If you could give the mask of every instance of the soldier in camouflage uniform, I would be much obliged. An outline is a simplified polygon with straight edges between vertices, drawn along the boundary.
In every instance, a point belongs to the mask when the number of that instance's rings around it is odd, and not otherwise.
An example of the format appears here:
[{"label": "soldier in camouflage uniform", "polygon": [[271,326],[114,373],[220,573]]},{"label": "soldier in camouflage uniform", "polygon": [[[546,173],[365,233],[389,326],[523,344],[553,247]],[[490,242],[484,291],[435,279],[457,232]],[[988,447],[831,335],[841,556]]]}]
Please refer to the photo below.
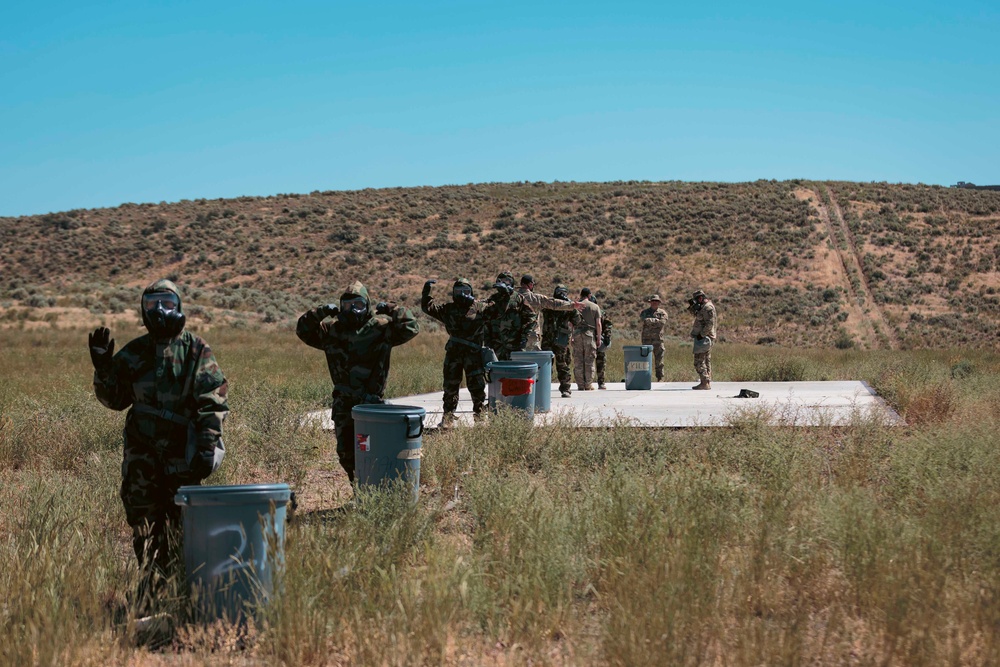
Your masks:
[{"label": "soldier in camouflage uniform", "polygon": [[149,603],[148,597],[174,564],[169,547],[170,538],[179,535],[180,508],[174,503],[174,496],[181,485],[197,485],[221,463],[223,423],[228,413],[227,382],[207,342],[186,330],[178,286],[166,279],[150,284],[142,294],[142,319],[149,333],[131,341],[115,355],[109,328],[101,327],[89,336],[89,348],[95,370],[93,383],[96,396],[103,405],[114,410],[130,409],[125,420],[121,496],[132,535],[133,550],[145,574],[140,590],[140,602]]},{"label": "soldier in camouflage uniform", "polygon": [[298,320],[296,334],[307,345],[324,351],[333,385],[332,416],[335,425],[338,458],[350,481],[354,482],[355,464],[354,421],[351,410],[358,404],[382,404],[390,362],[391,349],[410,340],[419,333],[419,325],[410,309],[380,302],[372,309],[367,289],[361,282],[354,282],[341,294],[339,303],[316,307],[302,315]]},{"label": "soldier in camouflage uniform", "polygon": [[[571,398],[571,373],[572,357],[570,342],[574,328],[580,321],[580,313],[574,310],[566,312],[554,312],[546,315],[544,319],[542,341],[542,349],[552,351],[554,355],[554,362],[559,382],[559,389],[563,398]],[[568,299],[568,287],[560,283],[555,289],[553,297],[557,299]]]},{"label": "soldier in camouflage uniform", "polygon": [[474,417],[478,419],[482,415],[486,401],[486,382],[481,350],[483,343],[488,307],[485,303],[476,301],[471,282],[464,278],[459,278],[453,283],[451,303],[437,303],[431,295],[431,286],[437,281],[429,279],[424,285],[421,302],[422,311],[443,323],[450,337],[446,344],[443,372],[443,385],[444,393],[442,426],[447,427],[454,422],[461,382],[464,372],[467,386],[472,397]]},{"label": "soldier in camouflage uniform", "polygon": [[529,334],[534,330],[537,319],[537,315],[525,302],[522,296],[514,291],[514,276],[508,272],[502,272],[498,275],[494,286],[496,290],[488,302],[491,314],[485,331],[485,344],[495,352],[498,360],[509,360],[512,352],[525,350]]},{"label": "soldier in camouflage uniform", "polygon": [[581,318],[575,327],[572,340],[574,364],[574,373],[578,391],[593,390],[593,383],[596,367],[596,356],[598,345],[602,338],[601,319],[601,310],[599,306],[588,298],[591,294],[591,290],[585,287],[581,290],[579,302],[584,306],[580,313]]},{"label": "soldier in camouflage uniform", "polygon": [[664,373],[664,364],[663,360],[664,350],[664,329],[666,325],[668,316],[666,311],[660,307],[661,301],[659,295],[653,294],[646,301],[651,305],[640,313],[641,339],[641,345],[651,345],[654,356],[656,381],[662,381]]},{"label": "soldier in camouflage uniform", "polygon": [[705,351],[700,352],[696,350],[694,354],[694,367],[700,378],[699,384],[693,387],[694,390],[711,390],[711,348],[717,335],[716,327],[717,323],[717,315],[715,306],[708,298],[705,292],[701,290],[696,290],[689,301],[688,311],[694,315],[694,322],[692,327],[691,334],[696,346],[705,346]]},{"label": "soldier in camouflage uniform", "polygon": [[[517,291],[521,298],[536,315],[535,326],[529,333],[524,350],[532,351],[541,351],[542,324],[541,311],[549,311],[564,312],[578,308],[577,304],[571,300],[554,298],[533,292],[535,283],[533,278],[530,274],[526,274],[521,277],[520,286]],[[550,317],[549,313],[544,317]]]},{"label": "soldier in camouflage uniform", "polygon": [[[606,362],[606,352],[611,343],[611,339],[613,324],[607,316],[606,312],[603,308],[601,311],[601,342],[597,349],[596,356],[596,376],[599,390],[606,390],[605,376]],[[593,295],[589,295],[588,299],[596,304],[597,302]]]}]

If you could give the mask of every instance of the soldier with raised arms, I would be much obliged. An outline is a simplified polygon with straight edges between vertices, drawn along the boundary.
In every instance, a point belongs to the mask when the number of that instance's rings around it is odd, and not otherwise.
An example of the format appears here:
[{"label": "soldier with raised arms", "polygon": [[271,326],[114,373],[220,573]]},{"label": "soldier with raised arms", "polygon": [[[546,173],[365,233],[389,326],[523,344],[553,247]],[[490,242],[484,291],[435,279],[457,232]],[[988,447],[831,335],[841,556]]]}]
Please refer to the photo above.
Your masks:
[{"label": "soldier with raised arms", "polygon": [[333,386],[331,415],[335,426],[339,462],[352,483],[355,476],[354,421],[351,408],[361,404],[383,404],[392,347],[406,343],[419,333],[419,324],[410,310],[392,303],[380,302],[373,307],[366,287],[360,282],[354,282],[341,293],[339,303],[318,306],[303,314],[298,320],[296,335],[307,345],[324,351]]}]

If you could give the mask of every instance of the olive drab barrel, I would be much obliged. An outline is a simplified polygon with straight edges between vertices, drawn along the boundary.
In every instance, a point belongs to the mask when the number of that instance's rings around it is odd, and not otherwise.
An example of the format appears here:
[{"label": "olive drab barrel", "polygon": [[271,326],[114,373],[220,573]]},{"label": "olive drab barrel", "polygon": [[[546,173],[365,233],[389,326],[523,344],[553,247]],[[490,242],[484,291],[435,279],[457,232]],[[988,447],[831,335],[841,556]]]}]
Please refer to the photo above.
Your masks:
[{"label": "olive drab barrel", "polygon": [[274,591],[275,574],[284,567],[284,540],[287,509],[292,493],[287,483],[220,486],[181,486],[175,495],[174,502],[182,508],[183,548],[187,582],[191,589],[194,612],[205,620],[224,619],[241,622],[254,615],[255,608],[267,602]]},{"label": "olive drab barrel", "polygon": [[538,366],[535,362],[517,361],[494,361],[486,365],[489,372],[488,399],[490,412],[498,412],[502,404],[519,411],[530,421],[534,416],[536,380],[538,376]]},{"label": "olive drab barrel", "polygon": [[351,410],[355,424],[355,478],[359,487],[377,486],[400,479],[411,488],[413,501],[417,502],[419,491],[420,459],[422,454],[423,419],[427,411],[422,407],[388,404],[366,404],[356,406]]},{"label": "olive drab barrel", "polygon": [[533,362],[537,364],[538,370],[535,386],[534,409],[535,413],[548,413],[551,409],[551,400],[552,384],[551,377],[553,360],[555,355],[552,351],[516,351],[511,353],[511,361]]},{"label": "olive drab barrel", "polygon": [[625,390],[651,390],[652,376],[652,345],[631,345],[623,347],[625,371]]}]

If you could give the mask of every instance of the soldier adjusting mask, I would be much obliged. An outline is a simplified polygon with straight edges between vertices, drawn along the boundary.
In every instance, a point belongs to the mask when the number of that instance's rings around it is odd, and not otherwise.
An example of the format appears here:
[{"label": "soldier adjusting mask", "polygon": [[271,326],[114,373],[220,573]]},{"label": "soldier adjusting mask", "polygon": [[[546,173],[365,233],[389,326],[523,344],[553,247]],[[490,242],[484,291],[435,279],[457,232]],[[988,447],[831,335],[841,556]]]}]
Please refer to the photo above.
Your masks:
[{"label": "soldier adjusting mask", "polygon": [[156,338],[171,338],[178,335],[183,329],[186,321],[185,315],[180,311],[180,300],[177,294],[165,291],[147,293],[142,296],[142,311],[144,324],[149,332]]},{"label": "soldier adjusting mask", "polygon": [[453,289],[452,297],[454,303],[464,306],[471,305],[475,300],[472,288],[470,285],[462,283],[456,283]]},{"label": "soldier adjusting mask", "polygon": [[363,297],[359,296],[348,299],[341,299],[340,304],[340,317],[349,325],[357,327],[364,323],[368,318],[369,312],[367,300]]}]

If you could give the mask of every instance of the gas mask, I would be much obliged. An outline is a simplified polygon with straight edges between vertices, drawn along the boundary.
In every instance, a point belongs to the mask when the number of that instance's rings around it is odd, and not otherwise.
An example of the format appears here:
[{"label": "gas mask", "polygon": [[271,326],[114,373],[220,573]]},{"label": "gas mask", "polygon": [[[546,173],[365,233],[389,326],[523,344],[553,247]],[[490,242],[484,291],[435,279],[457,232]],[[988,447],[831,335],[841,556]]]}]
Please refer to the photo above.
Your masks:
[{"label": "gas mask", "polygon": [[556,288],[553,294],[554,298],[564,300],[569,300],[569,294],[568,289],[564,288]]},{"label": "gas mask", "polygon": [[367,300],[363,297],[360,296],[348,299],[341,299],[339,317],[345,324],[356,329],[366,322],[369,318],[369,310]]},{"label": "gas mask", "polygon": [[695,314],[699,312],[702,308],[704,304],[703,299],[699,297],[695,297],[688,300],[688,307],[687,309],[690,313]]},{"label": "gas mask", "polygon": [[497,291],[505,294],[509,296],[514,292],[514,281],[513,276],[507,273],[503,273],[499,275],[498,274],[494,287]]},{"label": "gas mask", "polygon": [[463,283],[456,283],[453,288],[452,298],[454,303],[464,307],[470,307],[475,301],[475,299],[472,288],[470,285]]},{"label": "gas mask", "polygon": [[172,292],[153,292],[142,295],[142,310],[143,322],[150,334],[156,339],[172,338],[180,334],[185,325],[186,318],[180,309],[180,298]]}]

